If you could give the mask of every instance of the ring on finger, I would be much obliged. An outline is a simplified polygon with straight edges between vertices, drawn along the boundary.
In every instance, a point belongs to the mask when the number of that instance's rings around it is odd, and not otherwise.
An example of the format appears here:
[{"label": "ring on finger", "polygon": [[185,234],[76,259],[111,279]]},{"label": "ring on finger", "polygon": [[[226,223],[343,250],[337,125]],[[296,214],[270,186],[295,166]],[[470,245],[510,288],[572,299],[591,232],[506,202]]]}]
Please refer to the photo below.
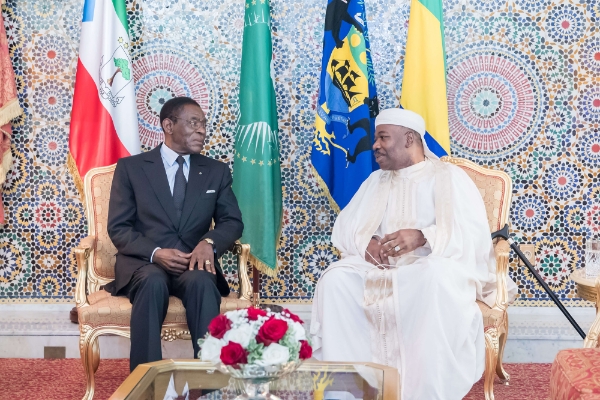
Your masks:
[{"label": "ring on finger", "polygon": [[206,265],[211,265],[211,262],[207,260],[205,262]]},{"label": "ring on finger", "polygon": [[394,250],[397,252],[401,250],[400,245],[399,247],[398,245],[394,247]]}]

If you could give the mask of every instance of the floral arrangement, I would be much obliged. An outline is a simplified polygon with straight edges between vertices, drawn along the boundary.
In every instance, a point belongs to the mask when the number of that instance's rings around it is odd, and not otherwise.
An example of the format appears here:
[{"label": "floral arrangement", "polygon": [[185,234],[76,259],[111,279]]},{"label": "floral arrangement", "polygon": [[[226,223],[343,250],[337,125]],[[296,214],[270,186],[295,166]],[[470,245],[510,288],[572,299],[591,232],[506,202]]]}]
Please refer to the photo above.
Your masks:
[{"label": "floral arrangement", "polygon": [[218,316],[212,320],[208,327],[208,332],[204,339],[199,339],[200,351],[199,358],[203,361],[209,361],[216,365],[220,364],[238,369],[245,365],[257,365],[263,367],[271,367],[280,366],[292,362],[298,362],[312,357],[312,348],[300,318],[286,309],[278,313],[251,307],[251,308],[227,312]]}]

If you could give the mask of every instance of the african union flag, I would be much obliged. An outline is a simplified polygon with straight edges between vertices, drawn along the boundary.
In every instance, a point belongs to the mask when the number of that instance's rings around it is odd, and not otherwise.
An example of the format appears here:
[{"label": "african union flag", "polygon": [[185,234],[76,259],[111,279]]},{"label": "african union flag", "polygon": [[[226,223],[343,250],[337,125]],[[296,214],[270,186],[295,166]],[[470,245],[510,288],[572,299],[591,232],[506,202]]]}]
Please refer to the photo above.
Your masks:
[{"label": "african union flag", "polygon": [[401,106],[405,108],[418,113],[425,119],[427,131],[425,139],[430,150],[440,157],[450,154],[450,137],[449,132],[446,81],[443,15],[442,0],[412,0],[406,46],[401,101]]},{"label": "african union flag", "polygon": [[363,0],[329,0],[326,12],[322,68],[312,153],[312,163],[331,199],[334,207],[338,211],[345,207],[363,182],[377,166],[372,153],[372,147],[374,131],[374,121],[379,111],[366,21],[365,5]]}]

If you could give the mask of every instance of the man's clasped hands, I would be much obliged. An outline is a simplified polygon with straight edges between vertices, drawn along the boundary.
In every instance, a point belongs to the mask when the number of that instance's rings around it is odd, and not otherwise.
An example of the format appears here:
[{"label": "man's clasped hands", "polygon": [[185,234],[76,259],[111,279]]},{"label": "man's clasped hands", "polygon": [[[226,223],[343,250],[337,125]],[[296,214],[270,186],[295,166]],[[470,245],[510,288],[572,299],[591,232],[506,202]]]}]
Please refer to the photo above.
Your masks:
[{"label": "man's clasped hands", "polygon": [[216,273],[214,262],[214,253],[212,245],[205,241],[201,241],[191,253],[185,253],[176,249],[158,249],[154,254],[152,261],[162,267],[168,273],[174,275],[179,275],[188,270],[205,270],[213,274]]},{"label": "man's clasped hands", "polygon": [[421,230],[413,229],[402,229],[395,232],[388,234],[381,238],[377,236],[373,236],[370,241],[365,254],[365,260],[381,268],[387,268],[389,265],[389,258],[394,257],[398,257],[411,252],[425,244],[426,240]]}]

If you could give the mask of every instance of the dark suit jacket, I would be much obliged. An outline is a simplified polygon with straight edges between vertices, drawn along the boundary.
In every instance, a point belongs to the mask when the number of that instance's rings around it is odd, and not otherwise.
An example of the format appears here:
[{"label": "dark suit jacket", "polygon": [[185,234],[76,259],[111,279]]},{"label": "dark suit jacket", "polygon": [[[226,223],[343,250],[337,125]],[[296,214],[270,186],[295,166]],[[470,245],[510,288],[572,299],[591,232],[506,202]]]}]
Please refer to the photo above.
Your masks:
[{"label": "dark suit jacket", "polygon": [[[215,266],[217,271],[217,287],[222,296],[227,296],[230,291],[217,259],[241,236],[243,229],[241,213],[236,199],[231,187],[232,181],[230,170],[226,164],[201,155],[194,154],[190,156],[190,166],[185,199],[180,223],[178,225],[176,212],[159,146],[148,152],[120,159],[117,164],[112,184],[108,217],[108,233],[117,250],[115,270],[115,281],[105,287],[114,295],[129,283],[134,272],[144,265],[149,264],[152,253],[156,247],[173,248],[180,238],[192,250],[203,238],[210,238],[214,241],[216,248]],[[215,223],[214,229],[209,231],[213,218]]]}]

